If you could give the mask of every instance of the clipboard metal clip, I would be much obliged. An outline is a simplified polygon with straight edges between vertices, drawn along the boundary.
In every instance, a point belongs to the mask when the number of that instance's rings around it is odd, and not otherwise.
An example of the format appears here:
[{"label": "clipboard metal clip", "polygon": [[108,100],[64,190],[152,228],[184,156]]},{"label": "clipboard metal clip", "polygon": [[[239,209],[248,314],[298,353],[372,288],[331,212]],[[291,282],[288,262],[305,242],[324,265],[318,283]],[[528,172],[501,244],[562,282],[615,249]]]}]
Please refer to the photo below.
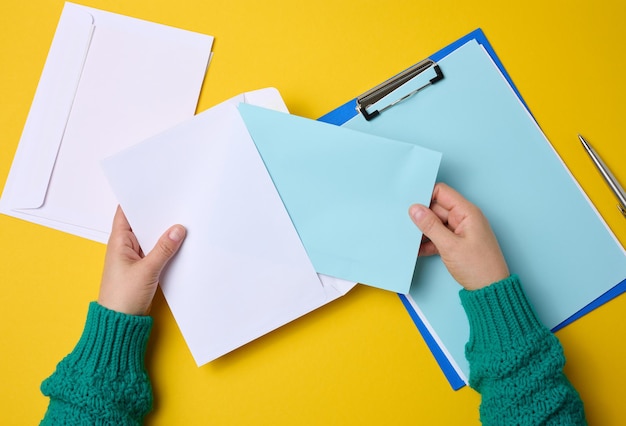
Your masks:
[{"label": "clipboard metal clip", "polygon": [[[425,88],[434,84],[443,79],[444,76],[438,64],[434,61],[430,59],[425,59],[364,93],[357,98],[357,104],[356,109],[368,122],[384,111],[401,102],[413,96]],[[367,109],[391,93],[430,68],[434,70],[436,75],[425,84],[381,108],[370,112]]]}]

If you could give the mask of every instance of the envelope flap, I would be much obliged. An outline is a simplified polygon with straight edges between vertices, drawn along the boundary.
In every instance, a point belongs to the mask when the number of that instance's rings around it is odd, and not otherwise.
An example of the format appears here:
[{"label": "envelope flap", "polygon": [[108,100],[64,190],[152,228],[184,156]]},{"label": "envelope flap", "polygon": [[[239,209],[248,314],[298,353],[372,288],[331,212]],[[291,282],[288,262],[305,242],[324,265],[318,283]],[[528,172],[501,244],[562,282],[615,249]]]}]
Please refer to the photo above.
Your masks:
[{"label": "envelope flap", "polygon": [[19,190],[11,194],[12,208],[37,208],[43,205],[48,185],[63,137],[88,52],[94,28],[94,20],[92,15],[76,5],[67,3],[60,18],[25,126],[14,161],[15,166],[27,160],[32,166],[28,168],[22,167],[12,169],[11,178],[7,183],[6,190],[11,191],[11,181],[19,182]]},{"label": "envelope flap", "polygon": [[244,103],[250,104],[278,111],[288,113],[288,109],[278,90],[271,87],[243,93]]},{"label": "envelope flap", "polygon": [[324,288],[327,297],[327,301],[329,302],[343,296],[358,284],[353,281],[344,280],[331,276],[318,273],[318,276]]}]

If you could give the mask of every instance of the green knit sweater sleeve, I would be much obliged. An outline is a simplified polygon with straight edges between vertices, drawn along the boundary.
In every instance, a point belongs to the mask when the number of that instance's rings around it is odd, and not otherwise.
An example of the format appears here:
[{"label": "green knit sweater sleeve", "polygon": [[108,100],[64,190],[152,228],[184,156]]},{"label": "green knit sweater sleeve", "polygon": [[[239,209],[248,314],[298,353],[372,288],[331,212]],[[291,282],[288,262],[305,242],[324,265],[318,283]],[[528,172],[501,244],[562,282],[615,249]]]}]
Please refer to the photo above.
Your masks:
[{"label": "green knit sweater sleeve", "polygon": [[524,293],[518,277],[514,275],[506,279],[479,290],[471,291],[461,290],[460,297],[470,323],[470,337],[466,347],[466,356],[470,365],[470,385],[480,393],[482,398],[480,410],[481,421],[486,425],[585,425],[586,421],[582,402],[577,392],[563,373],[565,358],[559,341],[538,319]]},{"label": "green knit sweater sleeve", "polygon": [[41,384],[41,392],[50,398],[49,406],[41,425],[50,425],[70,424],[75,425],[134,425],[141,424],[145,415],[149,412],[152,406],[152,390],[144,365],[145,350],[152,325],[152,318],[147,316],[132,316],[116,312],[103,307],[94,301],[89,306],[85,327],[82,335],[74,350],[58,364],[55,372]]}]

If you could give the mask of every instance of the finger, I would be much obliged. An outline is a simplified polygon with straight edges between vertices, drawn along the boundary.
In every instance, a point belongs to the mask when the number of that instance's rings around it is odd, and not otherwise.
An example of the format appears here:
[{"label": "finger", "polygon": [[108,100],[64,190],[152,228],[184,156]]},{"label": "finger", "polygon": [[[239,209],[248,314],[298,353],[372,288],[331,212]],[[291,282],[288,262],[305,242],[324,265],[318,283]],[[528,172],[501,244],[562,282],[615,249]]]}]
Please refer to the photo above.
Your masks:
[{"label": "finger", "polygon": [[437,205],[448,211],[455,209],[465,210],[473,205],[454,189],[443,183],[439,182],[434,186],[432,201],[434,205]]},{"label": "finger", "polygon": [[112,228],[112,233],[127,231],[130,231],[131,229],[130,225],[120,205],[118,205],[114,216]]},{"label": "finger", "polygon": [[112,226],[107,245],[110,247],[117,247],[126,245],[126,237],[127,233],[130,229],[130,226],[119,204],[114,215]]},{"label": "finger", "polygon": [[445,225],[448,222],[450,211],[441,205],[437,203],[432,203],[430,207],[430,208]]},{"label": "finger", "polygon": [[186,230],[181,224],[173,226],[161,236],[154,248],[145,256],[144,260],[155,276],[158,276],[167,263],[175,254],[179,249],[186,235]]},{"label": "finger", "polygon": [[447,228],[433,211],[423,205],[415,204],[410,207],[409,212],[411,218],[415,224],[430,241],[438,248],[447,243],[452,238],[456,236]]},{"label": "finger", "polygon": [[111,232],[109,237],[108,244],[109,247],[117,247],[115,248],[127,247],[137,253],[141,256],[139,244],[122,209],[118,204],[114,217]]}]

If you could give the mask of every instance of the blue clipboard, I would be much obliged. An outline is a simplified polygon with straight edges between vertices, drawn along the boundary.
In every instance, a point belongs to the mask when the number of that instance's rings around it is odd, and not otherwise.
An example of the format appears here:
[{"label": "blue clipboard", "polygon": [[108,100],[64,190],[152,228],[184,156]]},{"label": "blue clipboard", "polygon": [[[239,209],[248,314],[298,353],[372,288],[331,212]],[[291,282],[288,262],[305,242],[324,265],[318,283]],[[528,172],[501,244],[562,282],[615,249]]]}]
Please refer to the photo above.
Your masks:
[{"label": "blue clipboard", "polygon": [[[400,294],[400,298],[423,337],[453,389],[457,390],[466,385],[466,381],[458,372],[446,354],[445,350],[440,346],[436,338],[430,331],[428,327],[422,320],[407,297],[407,296]],[[484,48],[525,108],[532,117],[528,107],[481,29],[477,29],[430,56],[431,60],[438,62],[470,41],[475,41]],[[553,332],[558,330],[626,291],[626,277],[617,284],[585,306],[552,328]],[[341,126],[358,115],[356,98],[319,118],[320,121]]]}]

